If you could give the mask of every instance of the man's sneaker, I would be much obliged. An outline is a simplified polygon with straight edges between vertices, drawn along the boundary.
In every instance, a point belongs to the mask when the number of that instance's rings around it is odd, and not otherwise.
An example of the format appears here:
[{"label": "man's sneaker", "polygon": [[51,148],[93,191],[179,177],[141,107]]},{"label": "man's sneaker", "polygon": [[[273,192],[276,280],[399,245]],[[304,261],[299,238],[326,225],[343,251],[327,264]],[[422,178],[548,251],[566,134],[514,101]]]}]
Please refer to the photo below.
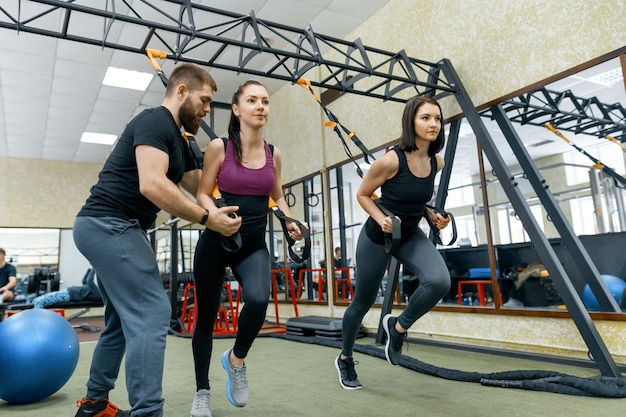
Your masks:
[{"label": "man's sneaker", "polygon": [[228,375],[228,378],[226,388],[226,392],[229,400],[235,407],[243,407],[247,404],[248,398],[248,385],[246,375],[246,366],[241,367],[237,367],[232,364],[230,360],[230,353],[232,349],[229,349],[222,354],[221,360],[222,364]]},{"label": "man's sneaker", "polygon": [[395,365],[399,363],[402,353],[402,345],[407,336],[407,333],[400,333],[394,328],[397,321],[397,318],[390,314],[386,314],[383,319],[383,325],[386,335],[386,339],[385,354],[387,359],[390,364]]},{"label": "man's sneaker", "polygon": [[122,410],[121,410],[114,404],[109,401],[107,397],[95,402],[84,397],[82,399],[77,401],[76,404],[79,409],[74,417],[129,417],[131,412]]},{"label": "man's sneaker", "polygon": [[190,417],[212,417],[210,409],[210,401],[211,397],[210,395],[210,391],[206,389],[202,389],[197,391],[194,397],[190,414]]},{"label": "man's sneaker", "polygon": [[355,370],[355,363],[352,357],[348,357],[343,361],[339,355],[335,360],[335,366],[338,372],[340,385],[343,389],[350,390],[357,390],[362,388],[361,384],[357,377]]}]

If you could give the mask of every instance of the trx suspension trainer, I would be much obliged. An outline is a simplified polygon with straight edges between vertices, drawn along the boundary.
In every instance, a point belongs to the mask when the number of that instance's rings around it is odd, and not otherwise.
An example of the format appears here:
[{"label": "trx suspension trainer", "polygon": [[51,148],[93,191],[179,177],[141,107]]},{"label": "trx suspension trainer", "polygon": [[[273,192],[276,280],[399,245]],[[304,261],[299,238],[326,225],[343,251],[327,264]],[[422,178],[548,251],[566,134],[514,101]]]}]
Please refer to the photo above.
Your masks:
[{"label": "trx suspension trainer", "polygon": [[[291,258],[295,262],[300,263],[306,261],[310,256],[310,249],[311,245],[309,229],[299,221],[285,215],[283,211],[279,208],[275,201],[270,197],[268,203],[268,211],[274,214],[280,222],[285,238],[288,244],[288,251]],[[196,168],[201,170],[203,167],[203,154],[193,135],[186,132],[183,135],[193,156],[194,161]],[[150,49],[146,49],[146,54],[155,70],[165,87],[167,87],[168,80],[154,57],[163,59],[167,57],[166,52]],[[300,256],[293,251],[296,240],[292,238],[288,231],[287,226],[287,222],[295,222],[301,230],[302,237],[304,244],[302,255]],[[232,252],[239,250],[241,248],[242,242],[239,232],[227,237],[222,236],[222,247],[226,250]],[[216,185],[212,193],[216,206],[220,208],[228,205],[223,198],[216,183]],[[207,134],[211,140],[219,138],[212,129],[201,119],[201,127]],[[236,216],[232,212],[230,216]]]}]

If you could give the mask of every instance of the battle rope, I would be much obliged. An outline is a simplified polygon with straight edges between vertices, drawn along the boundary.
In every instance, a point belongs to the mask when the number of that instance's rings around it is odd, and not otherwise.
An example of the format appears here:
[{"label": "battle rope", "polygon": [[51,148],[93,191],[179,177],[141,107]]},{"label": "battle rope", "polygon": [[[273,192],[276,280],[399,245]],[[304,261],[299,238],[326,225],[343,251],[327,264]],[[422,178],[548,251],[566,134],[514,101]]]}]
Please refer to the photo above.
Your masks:
[{"label": "battle rope", "polygon": [[[485,386],[541,391],[580,396],[614,398],[626,398],[626,381],[620,378],[610,377],[598,377],[584,378],[551,371],[537,370],[530,370],[508,371],[491,373],[468,372],[438,367],[422,362],[417,359],[402,355],[398,365],[417,372],[450,380],[479,383]],[[272,337],[299,342],[319,345],[341,349],[341,341],[287,334],[273,334]],[[385,351],[372,345],[356,344],[354,346],[354,351],[366,354],[378,358],[385,359]]]}]

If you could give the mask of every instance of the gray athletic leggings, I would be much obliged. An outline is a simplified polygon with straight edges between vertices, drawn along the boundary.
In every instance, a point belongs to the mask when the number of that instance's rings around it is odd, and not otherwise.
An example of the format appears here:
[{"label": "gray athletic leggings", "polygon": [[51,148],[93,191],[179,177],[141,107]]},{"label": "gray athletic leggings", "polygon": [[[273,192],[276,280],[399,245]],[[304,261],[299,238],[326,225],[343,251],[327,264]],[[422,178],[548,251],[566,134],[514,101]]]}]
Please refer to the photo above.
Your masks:
[{"label": "gray athletic leggings", "polygon": [[[411,325],[432,308],[450,290],[450,277],[448,269],[439,252],[422,231],[419,230],[403,240],[393,255],[397,258],[399,262],[415,273],[420,285],[409,299],[404,311],[398,316],[399,323],[404,329],[408,329]],[[362,320],[375,301],[391,255],[385,252],[384,245],[373,242],[362,229],[358,240],[356,252],[357,274],[354,298],[344,314],[342,325],[342,354],[346,356],[352,356],[353,348]]]}]

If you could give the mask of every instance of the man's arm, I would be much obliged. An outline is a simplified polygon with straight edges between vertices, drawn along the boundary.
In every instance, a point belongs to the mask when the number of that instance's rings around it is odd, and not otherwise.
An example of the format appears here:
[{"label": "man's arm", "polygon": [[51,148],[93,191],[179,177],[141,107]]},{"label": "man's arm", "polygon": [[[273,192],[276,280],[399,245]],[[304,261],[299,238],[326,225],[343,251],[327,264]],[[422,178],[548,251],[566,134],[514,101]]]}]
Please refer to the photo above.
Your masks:
[{"label": "man's arm", "polygon": [[[178,185],[171,181],[166,175],[169,165],[169,158],[167,154],[157,148],[147,145],[138,145],[135,150],[139,177],[140,192],[158,207],[174,216],[193,222],[201,222],[206,210],[215,206],[201,206],[186,196]],[[208,228],[228,236],[235,233],[239,229],[241,218],[233,219],[227,216],[227,212],[236,211],[239,207],[225,207],[211,210],[207,219],[204,223]],[[193,189],[198,187],[200,171],[195,169],[184,181],[184,186]]]},{"label": "man's arm", "polygon": [[204,215],[205,209],[201,207],[186,196],[178,186],[166,176],[169,165],[169,158],[166,152],[152,146],[146,145],[138,145],[135,150],[139,177],[139,185],[141,193],[158,207],[163,210],[175,216],[194,222],[199,222]]},{"label": "man's arm", "polygon": [[183,177],[179,185],[186,191],[193,196],[196,196],[201,175],[201,171],[198,169],[194,169],[194,170],[186,172]]}]

